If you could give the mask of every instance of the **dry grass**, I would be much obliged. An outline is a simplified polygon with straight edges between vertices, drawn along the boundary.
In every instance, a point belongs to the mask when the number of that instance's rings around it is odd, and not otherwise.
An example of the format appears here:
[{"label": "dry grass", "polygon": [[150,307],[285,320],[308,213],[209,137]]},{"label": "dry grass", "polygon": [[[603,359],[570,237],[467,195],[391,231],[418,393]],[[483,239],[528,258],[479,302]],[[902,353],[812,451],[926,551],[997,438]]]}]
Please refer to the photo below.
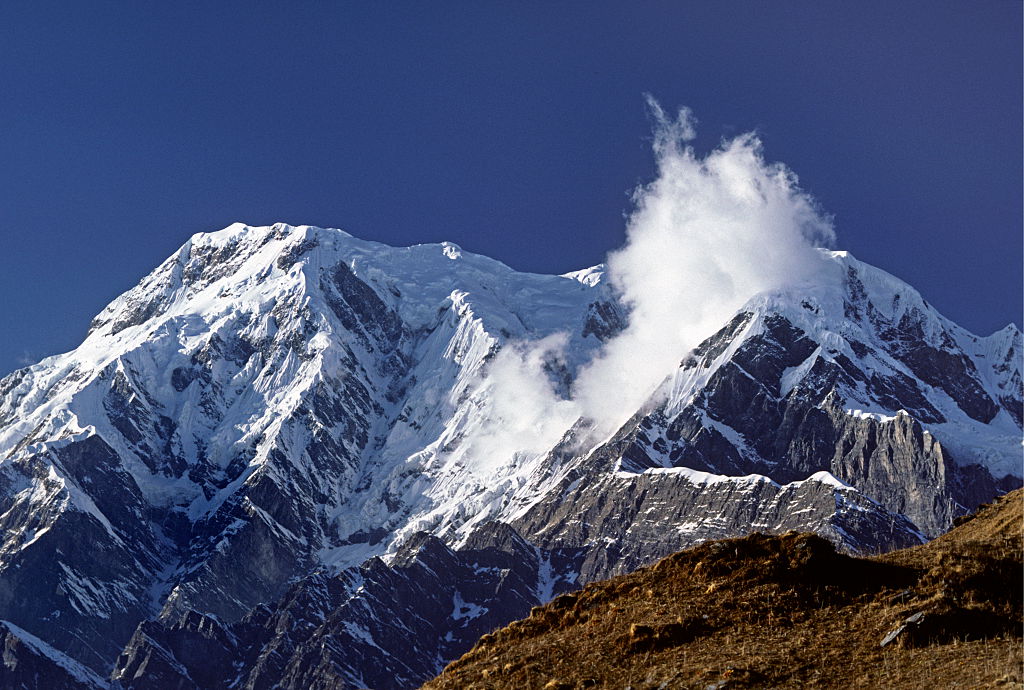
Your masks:
[{"label": "dry grass", "polygon": [[[1022,687],[1022,594],[1024,587],[1022,559],[1023,491],[1017,491],[979,512],[978,516],[929,544],[870,559],[859,559],[837,554],[828,542],[811,534],[761,535],[710,543],[671,556],[648,568],[582,589],[533,610],[530,617],[485,637],[425,688],[660,688],[814,687],[929,688]],[[885,635],[917,612],[925,615],[884,648],[879,645]]]}]

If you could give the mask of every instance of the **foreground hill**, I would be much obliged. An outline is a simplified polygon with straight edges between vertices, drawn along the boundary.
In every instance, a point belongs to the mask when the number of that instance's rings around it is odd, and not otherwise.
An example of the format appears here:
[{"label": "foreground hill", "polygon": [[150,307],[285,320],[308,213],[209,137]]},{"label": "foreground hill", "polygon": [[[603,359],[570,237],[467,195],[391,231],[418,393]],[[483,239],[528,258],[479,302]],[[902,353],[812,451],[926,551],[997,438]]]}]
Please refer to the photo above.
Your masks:
[{"label": "foreground hill", "polygon": [[629,687],[638,688],[843,687],[1019,687],[1022,680],[1022,538],[1024,491],[1017,490],[982,508],[975,516],[958,520],[960,526],[928,544],[873,558],[856,558],[837,553],[830,543],[812,534],[762,535],[712,542],[672,555],[651,567],[590,586],[532,610],[530,617],[482,638],[470,652],[450,665],[424,688],[542,688]]}]

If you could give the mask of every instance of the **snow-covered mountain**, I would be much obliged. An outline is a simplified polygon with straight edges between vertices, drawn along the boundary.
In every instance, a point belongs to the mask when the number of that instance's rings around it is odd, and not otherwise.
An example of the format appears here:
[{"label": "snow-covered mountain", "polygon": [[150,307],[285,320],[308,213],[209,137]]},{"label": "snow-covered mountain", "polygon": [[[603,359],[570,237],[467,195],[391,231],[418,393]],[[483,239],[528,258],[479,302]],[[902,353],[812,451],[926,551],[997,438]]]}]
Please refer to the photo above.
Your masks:
[{"label": "snow-covered mountain", "polygon": [[[0,618],[103,676],[111,673],[125,687],[265,687],[281,676],[292,687],[416,684],[471,645],[476,636],[583,582],[629,570],[697,541],[759,530],[813,529],[851,551],[872,551],[915,543],[948,529],[953,517],[1021,481],[1021,335],[1014,325],[983,339],[946,320],[903,282],[841,253],[822,254],[828,269],[820,285],[757,295],[716,334],[688,354],[624,426],[602,438],[581,418],[550,448],[524,437],[523,451],[505,457],[479,441],[512,412],[494,401],[493,362],[501,348],[552,338],[561,346],[543,365],[552,386],[568,397],[578,372],[630,317],[598,267],[561,276],[525,274],[447,243],[398,249],[356,239],[341,231],[280,225],[197,234],[137,286],[102,310],[81,347],[0,379]],[[408,659],[409,640],[415,640],[418,659]]]}]

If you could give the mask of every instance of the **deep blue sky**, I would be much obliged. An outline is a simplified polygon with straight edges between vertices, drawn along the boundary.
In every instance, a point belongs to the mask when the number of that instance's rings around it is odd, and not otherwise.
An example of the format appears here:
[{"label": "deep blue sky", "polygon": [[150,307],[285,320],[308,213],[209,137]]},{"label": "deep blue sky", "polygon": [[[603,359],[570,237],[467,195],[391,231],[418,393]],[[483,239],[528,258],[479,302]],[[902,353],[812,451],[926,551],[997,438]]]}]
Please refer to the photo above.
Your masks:
[{"label": "deep blue sky", "polygon": [[0,373],[78,345],[92,316],[198,231],[215,230],[237,220],[257,225],[280,221],[341,227],[361,237],[397,244],[450,240],[524,270],[559,273],[595,263],[623,240],[629,190],[655,172],[642,93],[650,92],[669,108],[688,104],[700,120],[698,149],[750,128],[762,133],[768,158],[787,163],[836,220],[840,247],[913,283],[945,314],[981,334],[1022,318],[1022,3],[1012,0],[841,2],[207,3],[80,2],[0,4]]}]

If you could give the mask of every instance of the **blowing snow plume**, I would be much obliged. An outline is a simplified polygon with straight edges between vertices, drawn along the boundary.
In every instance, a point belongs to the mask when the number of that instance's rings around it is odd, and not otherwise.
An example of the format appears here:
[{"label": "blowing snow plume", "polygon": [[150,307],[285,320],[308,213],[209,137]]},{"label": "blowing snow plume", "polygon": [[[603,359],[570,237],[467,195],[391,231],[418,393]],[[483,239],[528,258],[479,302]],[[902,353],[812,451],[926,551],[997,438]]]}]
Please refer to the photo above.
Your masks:
[{"label": "blowing snow plume", "polygon": [[672,120],[650,96],[647,101],[655,122],[653,146],[658,168],[657,179],[633,192],[635,208],[628,221],[626,245],[608,256],[608,276],[629,310],[629,326],[582,371],[574,392],[582,414],[592,418],[600,431],[609,432],[629,418],[688,351],[719,329],[756,293],[815,278],[822,261],[814,247],[831,244],[834,238],[830,219],[820,213],[813,199],[799,188],[796,176],[780,163],[765,163],[760,140],[752,132],[733,138],[701,159],[687,143],[695,137],[692,111],[683,107]]},{"label": "blowing snow plume", "polygon": [[519,344],[503,349],[490,368],[491,394],[496,411],[513,406],[541,424],[528,424],[529,429],[503,428],[500,413],[475,446],[497,460],[555,445],[576,419],[587,418],[598,435],[607,436],[628,420],[691,349],[718,330],[755,294],[816,278],[824,263],[815,247],[832,244],[834,237],[830,219],[819,211],[813,199],[799,187],[796,176],[782,164],[765,162],[759,138],[751,132],[726,141],[705,157],[698,156],[689,144],[695,135],[692,111],[682,107],[673,119],[649,96],[647,100],[654,122],[653,148],[657,165],[657,179],[634,190],[634,210],[628,219],[626,244],[607,258],[607,275],[629,312],[628,326],[579,371],[570,400],[560,399],[546,382],[542,364],[553,348],[550,340],[536,346]]}]

